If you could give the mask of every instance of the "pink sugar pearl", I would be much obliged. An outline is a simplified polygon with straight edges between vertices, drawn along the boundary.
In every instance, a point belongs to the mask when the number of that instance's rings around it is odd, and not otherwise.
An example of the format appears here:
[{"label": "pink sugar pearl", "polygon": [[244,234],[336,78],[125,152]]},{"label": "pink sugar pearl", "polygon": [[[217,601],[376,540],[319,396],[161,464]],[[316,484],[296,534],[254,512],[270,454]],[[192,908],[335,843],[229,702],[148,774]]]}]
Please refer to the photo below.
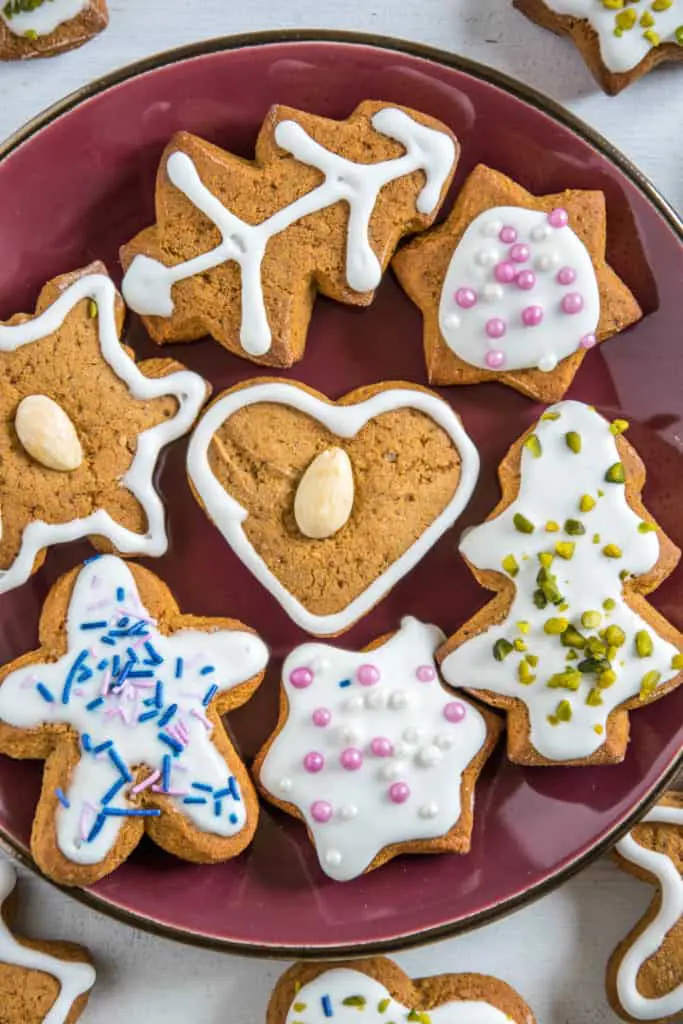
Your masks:
[{"label": "pink sugar pearl", "polygon": [[396,804],[403,804],[410,798],[410,787],[404,782],[395,782],[389,787],[388,794],[391,801]]},{"label": "pink sugar pearl", "polygon": [[494,273],[495,279],[500,283],[507,284],[512,282],[515,278],[516,273],[514,265],[508,261],[502,261],[495,266]]},{"label": "pink sugar pearl", "polygon": [[536,283],[536,277],[532,270],[524,270],[517,274],[515,284],[522,290],[532,290]]},{"label": "pink sugar pearl", "polygon": [[387,757],[393,755],[393,745],[390,740],[384,737],[374,737],[371,743],[371,750],[373,755],[377,757]]},{"label": "pink sugar pearl", "polygon": [[316,751],[310,751],[304,758],[304,767],[307,772],[314,773],[321,771],[324,766],[325,760],[322,754]]},{"label": "pink sugar pearl", "polygon": [[556,276],[557,282],[561,285],[567,286],[573,284],[576,279],[576,273],[574,269],[570,267],[562,267],[558,272]]},{"label": "pink sugar pearl", "polygon": [[558,229],[567,226],[569,219],[567,211],[562,208],[556,208],[548,214],[548,221],[551,226]]},{"label": "pink sugar pearl", "polygon": [[595,333],[590,333],[583,337],[580,343],[580,347],[584,349],[589,349],[593,347],[597,344],[597,339]]},{"label": "pink sugar pearl", "polygon": [[380,673],[376,666],[369,664],[362,664],[357,671],[357,676],[359,683],[365,687],[374,685],[380,680]]},{"label": "pink sugar pearl", "polygon": [[486,366],[493,370],[499,369],[505,365],[505,354],[499,350],[489,350],[485,356]]},{"label": "pink sugar pearl", "polygon": [[573,315],[580,313],[584,307],[584,301],[581,295],[577,293],[569,293],[562,299],[561,308],[566,314]]},{"label": "pink sugar pearl", "polygon": [[311,815],[316,822],[323,823],[327,823],[331,819],[333,812],[333,808],[327,801],[321,800],[316,800],[311,806]]},{"label": "pink sugar pearl", "polygon": [[544,314],[543,310],[540,306],[534,305],[525,308],[522,313],[522,321],[526,327],[531,327],[538,326],[543,320]]},{"label": "pink sugar pearl", "polygon": [[354,771],[360,769],[363,763],[363,758],[361,752],[356,748],[346,748],[342,753],[340,757],[340,762],[343,768],[347,770]]},{"label": "pink sugar pearl", "polygon": [[515,228],[509,225],[502,228],[499,234],[499,240],[505,244],[511,244],[516,242],[518,236]]},{"label": "pink sugar pearl", "polygon": [[319,727],[326,727],[329,723],[331,719],[331,712],[326,708],[322,707],[315,710],[312,715],[312,720],[315,725]]},{"label": "pink sugar pearl", "polygon": [[433,681],[436,677],[435,669],[429,665],[420,665],[416,670],[416,676],[418,680],[425,683]]},{"label": "pink sugar pearl", "polygon": [[502,338],[506,333],[507,328],[505,322],[499,318],[491,318],[486,325],[486,332],[489,338],[496,339]]},{"label": "pink sugar pearl", "polygon": [[466,710],[465,705],[458,701],[454,701],[446,704],[443,710],[444,718],[448,721],[455,724],[460,723],[466,717]]},{"label": "pink sugar pearl", "polygon": [[313,672],[308,668],[304,667],[300,667],[295,669],[290,673],[289,680],[292,686],[298,689],[304,689],[311,685],[313,678]]},{"label": "pink sugar pearl", "polygon": [[455,301],[460,308],[467,309],[472,308],[477,302],[477,294],[470,288],[459,288],[455,294]]},{"label": "pink sugar pearl", "polygon": [[530,256],[530,250],[528,246],[523,244],[516,244],[511,247],[509,254],[511,260],[516,263],[523,263],[529,260]]}]

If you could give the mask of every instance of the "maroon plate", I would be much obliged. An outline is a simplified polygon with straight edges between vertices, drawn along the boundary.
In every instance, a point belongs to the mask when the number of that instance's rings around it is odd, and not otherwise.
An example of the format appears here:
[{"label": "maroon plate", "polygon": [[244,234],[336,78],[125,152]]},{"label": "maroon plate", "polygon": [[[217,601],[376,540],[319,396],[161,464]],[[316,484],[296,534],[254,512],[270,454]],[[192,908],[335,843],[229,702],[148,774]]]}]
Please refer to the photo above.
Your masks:
[{"label": "maroon plate", "polygon": [[[43,281],[102,257],[117,275],[117,247],[153,219],[153,184],[160,153],[172,132],[185,128],[248,157],[262,119],[275,101],[341,119],[363,98],[380,98],[420,109],[450,124],[464,145],[455,188],[478,161],[491,164],[538,194],[570,187],[603,189],[608,199],[611,262],[637,295],[648,316],[640,324],[588,356],[570,394],[632,421],[631,438],[651,470],[645,496],[648,507],[676,542],[683,545],[683,524],[676,493],[683,471],[679,421],[683,412],[683,244],[683,225],[627,161],[567,114],[497,74],[442,53],[387,41],[316,34],[316,38],[262,36],[218,41],[149,61],[97,83],[54,108],[5,146],[0,172],[0,317],[31,308]],[[266,806],[252,848],[234,862],[211,867],[188,866],[144,842],[125,865],[81,896],[97,908],[178,938],[253,952],[312,954],[387,948],[441,936],[489,919],[556,885],[612,841],[672,777],[683,741],[683,687],[665,699],[632,715],[632,739],[624,765],[616,767],[523,769],[508,764],[499,748],[478,786],[472,854],[468,856],[405,857],[353,882],[338,885],[322,875],[302,825]],[[279,659],[305,637],[243,567],[192,499],[184,474],[184,443],[170,451],[159,481],[170,509],[171,553],[150,564],[174,589],[184,609],[202,615],[235,615],[259,629],[275,652],[271,671],[258,696],[231,720],[246,756],[251,758],[276,721]],[[540,407],[501,385],[492,384],[445,390],[480,449],[484,465],[476,496],[460,523],[391,594],[341,641],[355,647],[394,627],[409,612],[452,631],[487,599],[454,550],[460,527],[484,518],[498,498],[495,468],[510,444],[538,413]],[[388,274],[371,309],[361,311],[318,300],[303,362],[288,374],[334,396],[383,378],[424,382],[420,316]],[[82,544],[53,552],[30,584],[0,599],[0,657],[4,662],[35,644],[37,615],[50,583],[91,549]],[[13,847],[26,856],[32,813],[39,790],[42,765],[0,759],[0,830]],[[166,350],[209,378],[217,391],[260,372],[209,341]],[[659,589],[653,602],[667,618],[683,629],[683,575],[681,571]],[[141,357],[157,353],[133,320],[128,334]]]}]

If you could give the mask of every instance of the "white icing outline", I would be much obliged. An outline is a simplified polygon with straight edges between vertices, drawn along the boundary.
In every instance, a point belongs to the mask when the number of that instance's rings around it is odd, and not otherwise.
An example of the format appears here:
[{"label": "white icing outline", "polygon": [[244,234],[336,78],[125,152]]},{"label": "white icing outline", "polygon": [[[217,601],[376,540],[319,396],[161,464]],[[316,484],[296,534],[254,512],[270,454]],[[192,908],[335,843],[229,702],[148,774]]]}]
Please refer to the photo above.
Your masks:
[{"label": "white icing outline", "polygon": [[[683,1012],[683,982],[676,989],[658,998],[646,998],[637,988],[637,977],[644,963],[657,952],[669,932],[683,916],[683,879],[671,859],[665,854],[641,845],[631,832],[618,843],[616,849],[621,857],[653,875],[661,890],[661,905],[656,916],[636,938],[627,950],[618,967],[616,982],[618,1000],[626,1012],[636,1019],[646,1021],[656,1021]],[[673,825],[683,829],[683,809],[660,805],[647,814],[639,824],[647,823]]]},{"label": "white icing outline", "polygon": [[6,0],[2,0],[0,7],[0,17],[11,33],[18,37],[25,37],[28,32],[34,32],[39,36],[48,36],[63,24],[75,18],[88,6],[89,0],[47,0],[38,8],[32,11],[20,12],[9,18],[3,12]]},{"label": "white icing outline", "polygon": [[9,352],[47,337],[60,329],[68,315],[79,301],[90,298],[98,305],[98,335],[102,356],[114,372],[127,386],[134,397],[141,400],[172,396],[177,399],[179,408],[174,416],[140,433],[137,437],[136,451],[130,466],[120,482],[139,502],[147,518],[148,528],[145,535],[135,533],[116,522],[105,509],[99,509],[85,517],[56,525],[35,519],[24,529],[18,554],[9,568],[0,572],[0,594],[21,585],[30,577],[36,554],[54,544],[66,543],[88,536],[104,536],[123,554],[139,554],[157,557],[163,555],[168,547],[163,504],[153,485],[153,474],[162,448],[189,431],[206,398],[206,382],[197,374],[184,369],[156,379],[145,377],[123,347],[116,328],[115,306],[117,293],[112,280],[103,274],[89,274],[73,282],[45,311],[33,318],[12,326],[0,323],[0,352]]},{"label": "white icing outline", "polygon": [[[60,983],[60,992],[43,1020],[43,1024],[65,1024],[76,1000],[91,989],[96,979],[95,968],[87,962],[61,960],[43,951],[31,949],[20,944],[10,931],[0,912],[0,962],[31,971],[42,972],[51,976]],[[16,871],[7,859],[0,858],[0,908],[16,886]]]},{"label": "white icing outline", "polygon": [[[431,393],[400,387],[391,387],[357,403],[342,405],[331,403],[287,382],[277,381],[248,386],[228,393],[211,405],[198,424],[190,440],[187,457],[187,473],[207,513],[237,556],[279,603],[294,622],[313,635],[325,636],[344,631],[365,614],[389,592],[407,572],[413,569],[464,510],[471,497],[478,478],[480,460],[478,452],[456,414],[446,402]],[[373,418],[383,413],[404,408],[416,409],[427,415],[448,434],[457,450],[461,461],[461,476],[455,493],[446,507],[404,553],[341,611],[326,615],[313,614],[287,590],[254,549],[242,526],[249,513],[227,493],[210,468],[208,454],[213,435],[235,411],[260,403],[271,403],[288,406],[310,416],[339,437],[352,438]]]}]

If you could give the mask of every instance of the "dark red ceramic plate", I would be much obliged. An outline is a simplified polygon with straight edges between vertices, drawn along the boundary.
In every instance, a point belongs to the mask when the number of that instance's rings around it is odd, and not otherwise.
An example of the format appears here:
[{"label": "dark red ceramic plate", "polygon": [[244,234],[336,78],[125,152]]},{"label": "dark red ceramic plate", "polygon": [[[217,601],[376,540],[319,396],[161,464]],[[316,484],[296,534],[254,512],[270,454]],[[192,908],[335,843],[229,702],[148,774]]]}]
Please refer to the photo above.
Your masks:
[{"label": "dark red ceramic plate", "polygon": [[[262,118],[274,101],[342,119],[363,98],[381,98],[415,107],[448,122],[464,144],[455,188],[478,161],[488,162],[539,194],[569,187],[603,189],[609,207],[609,259],[637,295],[648,316],[636,327],[588,356],[570,394],[633,422],[630,437],[650,466],[646,504],[676,542],[683,545],[680,493],[683,465],[680,419],[683,412],[683,224],[625,160],[567,115],[497,74],[450,56],[384,40],[260,36],[214,42],[147,62],[103,81],[55,108],[6,144],[0,171],[0,317],[31,308],[44,280],[102,257],[117,276],[117,247],[152,220],[154,175],[163,146],[176,129],[188,129],[248,157]],[[201,867],[184,864],[145,843],[121,869],[81,896],[97,908],[175,937],[245,951],[308,954],[385,948],[444,935],[483,921],[547,890],[608,845],[658,793],[677,767],[683,739],[683,689],[632,716],[633,736],[626,761],[620,767],[523,769],[511,766],[498,750],[478,787],[473,849],[469,856],[402,858],[354,882],[338,885],[323,877],[301,825],[265,806],[254,844],[246,854],[225,866]],[[184,444],[171,451],[159,480],[170,507],[171,553],[151,566],[168,581],[185,609],[208,615],[232,614],[257,627],[275,651],[272,669],[258,696],[232,722],[245,755],[251,757],[276,721],[279,658],[305,637],[242,567],[192,499],[183,471]],[[388,274],[372,307],[362,312],[321,300],[316,307],[304,361],[289,374],[335,397],[353,388],[385,378],[424,381],[420,317]],[[451,631],[487,599],[456,554],[456,529],[377,608],[342,639],[357,646],[394,627],[408,611]],[[540,411],[531,402],[500,385],[446,390],[480,449],[484,465],[477,493],[460,526],[483,518],[498,498],[495,468],[510,443]],[[25,588],[0,598],[0,657],[4,661],[33,646],[41,601],[54,578],[90,550],[83,544],[51,553],[44,568]],[[14,848],[25,855],[42,766],[0,759],[0,829]],[[259,372],[209,341],[171,350],[220,389]],[[659,588],[654,604],[683,629],[683,571]],[[142,357],[153,352],[135,321],[128,336]]]}]

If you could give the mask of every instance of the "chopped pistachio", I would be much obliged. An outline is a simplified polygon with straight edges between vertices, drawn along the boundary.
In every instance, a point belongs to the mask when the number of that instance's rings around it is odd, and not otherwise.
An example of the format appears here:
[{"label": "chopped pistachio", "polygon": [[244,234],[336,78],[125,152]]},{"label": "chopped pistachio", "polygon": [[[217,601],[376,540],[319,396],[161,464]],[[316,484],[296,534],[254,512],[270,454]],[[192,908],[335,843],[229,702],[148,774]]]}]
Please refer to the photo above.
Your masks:
[{"label": "chopped pistachio", "polygon": [[567,541],[558,541],[555,545],[555,553],[566,560],[570,560],[573,557],[576,543]]},{"label": "chopped pistachio", "polygon": [[594,533],[592,539],[593,544],[599,544],[601,540],[601,537],[599,533]]},{"label": "chopped pistachio", "polygon": [[549,411],[544,413],[541,417],[541,421],[557,421],[560,417],[560,413],[558,412]]},{"label": "chopped pistachio", "polygon": [[561,700],[557,706],[555,714],[559,722],[569,722],[572,717],[572,710],[570,702],[567,700]]},{"label": "chopped pistachio", "polygon": [[602,489],[598,489],[597,492],[597,494],[599,498],[604,497],[604,493],[605,493]]},{"label": "chopped pistachio", "polygon": [[610,466],[605,475],[605,481],[616,484],[625,484],[625,473],[623,465],[620,461]]},{"label": "chopped pistachio", "polygon": [[648,671],[650,672],[645,673],[641,680],[640,691],[640,699],[644,700],[651,696],[654,692],[661,678],[661,673],[655,670]]},{"label": "chopped pistachio", "polygon": [[671,667],[676,670],[680,670],[683,669],[683,654],[680,653],[673,656],[671,664]]},{"label": "chopped pistachio", "polygon": [[506,639],[501,636],[493,645],[493,656],[495,660],[502,661],[513,651],[513,645]]},{"label": "chopped pistachio", "polygon": [[602,607],[606,611],[612,611],[616,607],[616,603],[612,598],[608,598],[603,601]]},{"label": "chopped pistachio", "polygon": [[519,662],[517,669],[518,681],[524,685],[529,685],[533,683],[536,677],[533,673],[530,664],[524,659]]},{"label": "chopped pistachio", "polygon": [[527,646],[525,641],[520,638],[516,638],[513,642],[513,646],[515,650],[519,652],[523,652],[527,650]]},{"label": "chopped pistachio", "polygon": [[627,420],[621,419],[615,419],[610,425],[610,432],[615,436],[619,436],[629,429],[630,424]]},{"label": "chopped pistachio", "polygon": [[609,625],[605,631],[605,641],[612,647],[620,647],[626,642],[626,636],[624,631],[617,625]]},{"label": "chopped pistachio", "polygon": [[610,665],[606,659],[593,656],[589,656],[580,661],[577,667],[579,672],[583,674],[598,674],[609,669]]},{"label": "chopped pistachio", "polygon": [[363,1009],[366,1005],[367,1001],[365,997],[361,995],[353,995],[347,997],[342,1000],[342,1004],[346,1006],[351,1006],[356,1007]]},{"label": "chopped pistachio", "polygon": [[631,575],[630,571],[626,569],[622,569],[619,574],[619,577],[622,582],[626,581]]},{"label": "chopped pistachio", "polygon": [[558,605],[557,604],[558,611],[562,611],[563,612],[568,610],[569,608],[569,603],[565,601],[561,601],[563,602]]},{"label": "chopped pistachio", "polygon": [[607,557],[612,559],[616,559],[621,558],[623,553],[620,547],[617,545],[611,543],[606,545],[602,549],[602,553]]},{"label": "chopped pistachio", "polygon": [[529,450],[533,457],[538,458],[542,456],[542,448],[541,443],[536,434],[532,433],[526,439],[524,443],[524,447]]},{"label": "chopped pistachio", "polygon": [[643,534],[656,531],[657,527],[654,523],[646,521],[641,521],[638,526],[638,531]]},{"label": "chopped pistachio", "polygon": [[564,529],[567,534],[571,536],[580,536],[585,534],[586,532],[585,528],[581,522],[575,519],[567,519],[564,525]]},{"label": "chopped pistachio", "polygon": [[595,507],[596,503],[595,499],[589,494],[582,495],[579,503],[579,507],[581,512],[586,513],[590,511]]},{"label": "chopped pistachio", "polygon": [[594,657],[604,658],[607,652],[607,646],[597,637],[589,637],[586,642],[586,648],[589,654]]},{"label": "chopped pistachio", "polygon": [[595,629],[601,624],[602,616],[600,612],[592,610],[588,610],[582,614],[581,619],[582,627],[589,629]]},{"label": "chopped pistachio", "polygon": [[582,635],[574,626],[570,625],[562,634],[561,641],[564,646],[582,649],[585,645],[586,641]]},{"label": "chopped pistachio", "polygon": [[576,668],[567,668],[564,672],[552,674],[546,685],[551,688],[564,688],[574,691],[579,689],[581,682],[581,674]]},{"label": "chopped pistachio", "polygon": [[516,530],[526,534],[530,534],[534,532],[535,527],[533,523],[523,515],[520,513],[515,513],[513,517],[513,524]]},{"label": "chopped pistachio", "polygon": [[382,1014],[386,1012],[389,1007],[391,1002],[391,998],[384,998],[379,1001],[377,1009],[378,1009],[378,1012]]},{"label": "chopped pistachio", "polygon": [[607,652],[607,659],[610,663],[614,662],[617,658],[619,653],[619,648],[615,646],[609,646]]},{"label": "chopped pistachio", "polygon": [[519,631],[523,634],[528,634],[532,625],[527,621],[518,621],[516,625]]},{"label": "chopped pistachio", "polygon": [[533,598],[534,605],[540,610],[544,609],[547,605],[548,601],[545,595],[542,590],[538,589],[534,591]]},{"label": "chopped pistachio", "polygon": [[550,617],[544,624],[544,633],[551,635],[562,635],[567,630],[569,623],[566,618],[554,617]]},{"label": "chopped pistachio", "polygon": [[550,714],[548,715],[547,716],[547,720],[552,726],[556,726],[559,724],[559,720],[555,715],[551,714]]},{"label": "chopped pistachio", "polygon": [[593,728],[594,732],[598,735],[602,735],[604,731],[604,727],[600,724],[597,724],[593,726]]},{"label": "chopped pistachio", "polygon": [[293,1008],[297,1013],[301,1013],[305,1011],[307,1007],[307,1003],[297,1002],[293,1004]]},{"label": "chopped pistachio", "polygon": [[598,678],[597,684],[602,690],[610,687],[613,685],[617,678],[616,672],[612,669],[606,669],[605,671],[601,672]]},{"label": "chopped pistachio", "polygon": [[512,577],[516,576],[519,571],[519,565],[514,555],[512,554],[508,554],[501,561],[502,568]]},{"label": "chopped pistachio", "polygon": [[590,691],[586,698],[586,704],[592,706],[597,706],[602,705],[603,701],[602,695],[600,689],[594,686]]},{"label": "chopped pistachio", "polygon": [[526,653],[525,656],[525,660],[530,666],[535,667],[537,666],[539,660],[538,656],[530,653]]},{"label": "chopped pistachio", "polygon": [[635,636],[635,643],[636,651],[639,657],[643,658],[651,656],[653,652],[653,642],[649,633],[645,630],[639,630]]},{"label": "chopped pistachio", "polygon": [[98,315],[98,306],[96,301],[92,299],[88,299],[88,317],[91,319],[95,319]]},{"label": "chopped pistachio", "polygon": [[537,574],[536,581],[547,602],[555,604],[561,604],[564,599],[558,588],[557,581],[557,577],[543,566]]},{"label": "chopped pistachio", "polygon": [[548,520],[545,525],[545,531],[550,533],[559,532],[560,528],[559,523],[553,520]]},{"label": "chopped pistachio", "polygon": [[570,649],[565,656],[565,661],[573,661],[578,659],[578,655],[575,649]]},{"label": "chopped pistachio", "polygon": [[547,569],[552,565],[554,559],[554,555],[550,552],[540,552],[538,555],[538,559],[541,565],[542,566]]},{"label": "chopped pistachio", "polygon": [[575,431],[570,431],[565,434],[565,440],[568,448],[576,454],[581,453],[582,442],[581,435]]}]

